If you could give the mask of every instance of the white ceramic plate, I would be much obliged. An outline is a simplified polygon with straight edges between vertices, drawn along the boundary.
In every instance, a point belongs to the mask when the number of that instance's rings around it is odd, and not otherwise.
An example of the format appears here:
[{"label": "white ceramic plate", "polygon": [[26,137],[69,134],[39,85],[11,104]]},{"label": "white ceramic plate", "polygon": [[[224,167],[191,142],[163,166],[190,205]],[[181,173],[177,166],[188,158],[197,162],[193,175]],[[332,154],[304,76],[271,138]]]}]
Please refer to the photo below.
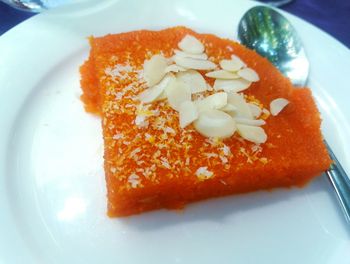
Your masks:
[{"label": "white ceramic plate", "polygon": [[[185,25],[201,32],[210,32],[225,37],[234,38],[239,17],[254,3],[245,1],[160,1],[98,1],[69,8],[64,8],[36,16],[8,32],[0,38],[0,262],[11,263],[219,263],[350,263],[350,226],[345,223],[332,190],[324,176],[317,179],[304,189],[280,190],[216,199],[191,205],[182,213],[162,210],[122,219],[110,219],[105,216],[106,206],[104,174],[102,168],[102,143],[99,119],[84,112],[79,97],[80,93],[78,68],[87,56],[89,48],[86,37],[90,35],[98,35],[144,28],[159,29],[175,25]],[[350,169],[350,129],[349,84],[350,54],[349,50],[324,33],[295,17],[288,16],[301,35],[311,62],[310,83],[323,116],[323,132],[346,169]]]}]

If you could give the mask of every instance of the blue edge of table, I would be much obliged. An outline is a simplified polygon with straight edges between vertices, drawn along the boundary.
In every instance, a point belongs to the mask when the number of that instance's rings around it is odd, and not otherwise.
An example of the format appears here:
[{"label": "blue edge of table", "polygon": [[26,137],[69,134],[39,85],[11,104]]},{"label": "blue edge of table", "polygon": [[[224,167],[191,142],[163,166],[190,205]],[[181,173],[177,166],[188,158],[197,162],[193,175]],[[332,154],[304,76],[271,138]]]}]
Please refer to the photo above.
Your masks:
[{"label": "blue edge of table", "polygon": [[[325,31],[337,39],[350,49],[350,0],[336,0],[332,1],[328,0],[295,0],[288,4],[282,7],[282,9],[304,19]],[[0,3],[0,35],[1,35],[16,25],[36,14],[20,11],[12,8],[3,3]]]}]

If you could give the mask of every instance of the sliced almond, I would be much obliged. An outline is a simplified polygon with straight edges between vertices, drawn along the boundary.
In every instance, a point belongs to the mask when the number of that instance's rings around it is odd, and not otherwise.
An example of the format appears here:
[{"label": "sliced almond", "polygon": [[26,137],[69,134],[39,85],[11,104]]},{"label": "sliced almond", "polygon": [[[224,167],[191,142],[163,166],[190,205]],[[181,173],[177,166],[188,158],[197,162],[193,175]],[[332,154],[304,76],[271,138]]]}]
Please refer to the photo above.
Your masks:
[{"label": "sliced almond", "polygon": [[194,121],[194,125],[197,131],[204,136],[209,137],[213,137],[226,138],[232,136],[236,130],[236,126],[235,122],[231,116],[224,112],[217,110],[208,110],[199,114],[198,120]]},{"label": "sliced almond", "polygon": [[255,104],[251,103],[248,103],[248,105],[254,118],[258,118],[261,115],[262,111],[260,107]]},{"label": "sliced almond", "polygon": [[221,60],[220,63],[221,68],[227,71],[234,72],[238,71],[239,70],[243,67],[245,66],[245,65],[241,59],[234,55],[232,55],[231,58],[231,60]]},{"label": "sliced almond", "polygon": [[176,64],[182,67],[189,68],[187,69],[204,70],[211,70],[216,68],[216,64],[212,62],[207,60],[203,60],[188,58],[180,57],[175,55],[174,57],[173,57]]},{"label": "sliced almond", "polygon": [[150,103],[157,100],[158,98],[167,88],[169,86],[175,81],[175,77],[173,74],[169,73],[158,83],[158,84],[147,89],[140,93],[138,97],[141,102],[146,103]]},{"label": "sliced almond", "polygon": [[234,79],[241,78],[236,73],[230,72],[223,70],[216,70],[218,71],[214,71],[206,73],[206,76],[211,78],[220,79]]},{"label": "sliced almond", "polygon": [[230,104],[234,105],[237,109],[237,113],[238,117],[242,117],[250,119],[253,119],[253,116],[250,109],[248,104],[245,100],[244,97],[236,93],[228,93],[227,102]]},{"label": "sliced almond", "polygon": [[237,74],[244,79],[251,82],[255,82],[259,81],[259,77],[258,75],[253,69],[249,68],[245,68],[238,71]]},{"label": "sliced almond", "polygon": [[256,126],[252,126],[240,124],[237,124],[237,130],[241,137],[249,141],[256,143],[256,144],[265,143],[267,139],[267,136],[263,128]]},{"label": "sliced almond", "polygon": [[237,118],[234,118],[237,124],[240,124],[254,126],[261,126],[266,124],[267,123],[263,120],[260,119],[256,119],[258,120],[245,118],[239,117],[235,117]]},{"label": "sliced almond", "polygon": [[182,82],[186,85],[188,86],[192,93],[197,93],[202,92],[207,90],[207,85],[205,80],[201,74],[198,71],[194,70],[187,70],[189,71],[181,72],[177,73],[176,76],[177,79]]},{"label": "sliced almond", "polygon": [[168,72],[173,72],[178,73],[176,72],[186,71],[187,69],[178,65],[174,64],[172,64],[170,65],[165,68],[165,72],[167,73]]},{"label": "sliced almond", "polygon": [[196,105],[199,112],[215,109],[220,109],[224,107],[227,103],[227,94],[224,92],[218,92],[204,98],[205,99],[195,101],[195,105]]},{"label": "sliced almond", "polygon": [[236,55],[232,54],[231,56],[231,60],[232,60],[237,64],[241,65],[241,68],[247,67],[246,63],[245,62],[241,60],[241,58]]},{"label": "sliced almond", "polygon": [[190,35],[186,35],[178,44],[179,48],[185,52],[191,53],[194,54],[200,54],[204,52],[204,45],[196,38]]},{"label": "sliced almond", "polygon": [[144,78],[146,82],[149,87],[153,86],[160,82],[166,73],[165,70],[167,66],[167,60],[164,56],[160,55],[155,55],[150,58],[150,60],[146,60],[144,63]]},{"label": "sliced almond", "polygon": [[207,54],[203,53],[199,54],[194,54],[178,50],[176,50],[174,51],[177,56],[187,58],[191,58],[198,59],[207,60],[208,58]]},{"label": "sliced almond", "polygon": [[225,112],[231,115],[231,116],[237,112],[238,111],[237,107],[232,104],[228,103],[224,106],[225,107],[220,108],[220,110]]},{"label": "sliced almond", "polygon": [[196,107],[194,103],[190,101],[185,101],[180,105],[179,112],[179,117],[180,127],[183,128],[187,126],[197,119],[198,117],[198,112]]},{"label": "sliced almond", "polygon": [[191,101],[191,92],[185,84],[177,80],[173,82],[171,82],[171,85],[167,87],[166,91],[169,104],[174,110],[179,111],[180,106],[182,103],[187,101]]},{"label": "sliced almond", "polygon": [[279,114],[289,103],[289,101],[283,98],[276,98],[278,99],[274,99],[270,104],[270,111],[273,116],[275,116]]},{"label": "sliced almond", "polygon": [[216,90],[223,90],[227,92],[239,92],[244,90],[248,88],[251,84],[252,83],[241,78],[238,79],[232,80],[230,80],[216,79],[213,87]]},{"label": "sliced almond", "polygon": [[164,100],[167,99],[167,95],[165,89],[156,99],[156,101],[160,100]]}]

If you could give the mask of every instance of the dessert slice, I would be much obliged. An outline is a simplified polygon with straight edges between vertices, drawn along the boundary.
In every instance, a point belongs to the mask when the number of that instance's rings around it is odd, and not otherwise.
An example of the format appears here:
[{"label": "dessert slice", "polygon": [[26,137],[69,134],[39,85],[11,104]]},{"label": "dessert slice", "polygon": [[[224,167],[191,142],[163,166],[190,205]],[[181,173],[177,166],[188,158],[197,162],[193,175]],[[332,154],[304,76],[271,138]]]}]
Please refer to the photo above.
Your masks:
[{"label": "dessert slice", "polygon": [[280,187],[302,186],[328,168],[331,162],[322,140],[320,129],[320,116],[309,89],[297,89],[269,62],[254,52],[235,42],[207,34],[199,34],[181,26],[158,31],[142,30],[90,39],[91,48],[90,57],[81,68],[83,94],[82,99],[88,112],[100,113],[102,120],[105,155],[105,172],[108,195],[108,216],[126,216],[160,208],[182,208],[190,202],[226,195]]}]

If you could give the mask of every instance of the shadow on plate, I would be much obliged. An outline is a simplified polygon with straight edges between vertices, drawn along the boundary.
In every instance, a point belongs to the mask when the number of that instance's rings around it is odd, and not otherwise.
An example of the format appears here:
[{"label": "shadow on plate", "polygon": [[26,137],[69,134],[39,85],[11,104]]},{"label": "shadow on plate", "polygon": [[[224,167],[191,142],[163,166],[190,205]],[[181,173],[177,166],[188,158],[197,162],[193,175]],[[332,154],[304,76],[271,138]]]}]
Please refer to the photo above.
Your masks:
[{"label": "shadow on plate", "polygon": [[[190,204],[183,210],[162,210],[154,211],[134,216],[117,219],[129,228],[147,232],[149,231],[172,227],[186,223],[205,222],[210,222],[224,224],[229,221],[231,223],[242,214],[251,213],[252,216],[274,213],[279,212],[271,217],[282,218],[284,222],[286,216],[278,215],[285,210],[290,210],[295,205],[304,207],[300,212],[295,208],[294,212],[284,211],[289,215],[307,211],[310,218],[320,226],[318,227],[328,234],[332,234],[339,233],[339,230],[332,230],[334,221],[344,229],[350,239],[350,232],[340,207],[326,176],[322,175],[303,188],[282,189],[278,189],[271,191],[263,191],[217,198]],[[294,215],[296,220],[298,218],[302,219],[303,215],[297,216]],[[253,212],[260,210],[260,213]]]}]

